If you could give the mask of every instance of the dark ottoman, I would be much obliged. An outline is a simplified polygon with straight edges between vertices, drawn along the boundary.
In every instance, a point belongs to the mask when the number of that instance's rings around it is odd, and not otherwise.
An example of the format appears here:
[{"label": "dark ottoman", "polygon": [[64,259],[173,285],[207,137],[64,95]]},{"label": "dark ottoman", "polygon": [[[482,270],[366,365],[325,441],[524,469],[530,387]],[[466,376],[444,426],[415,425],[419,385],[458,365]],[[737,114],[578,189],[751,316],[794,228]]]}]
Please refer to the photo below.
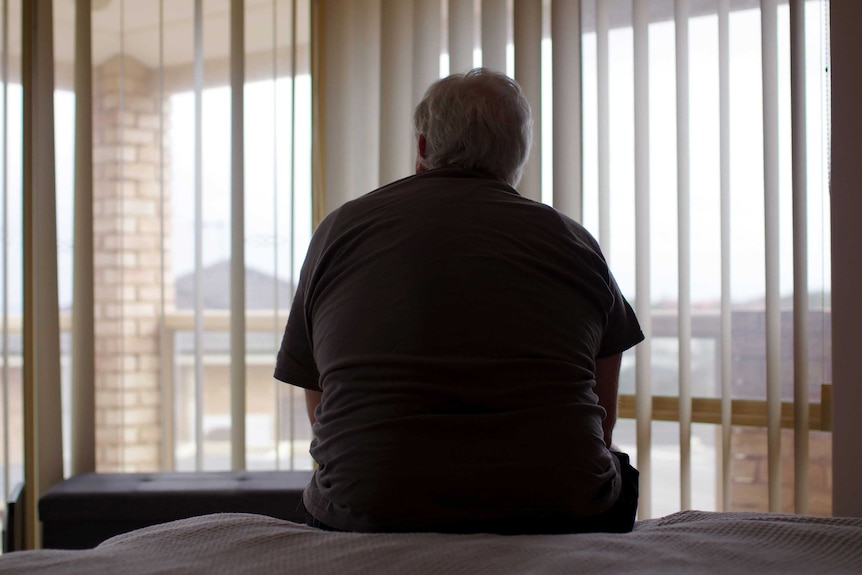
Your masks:
[{"label": "dark ottoman", "polygon": [[53,487],[39,500],[39,515],[43,525],[43,547],[48,548],[73,549],[90,548],[115,535],[155,524],[206,514],[231,512],[260,514],[303,523],[305,519],[301,495],[311,476],[312,471],[243,471],[236,472],[91,473],[77,475]]}]

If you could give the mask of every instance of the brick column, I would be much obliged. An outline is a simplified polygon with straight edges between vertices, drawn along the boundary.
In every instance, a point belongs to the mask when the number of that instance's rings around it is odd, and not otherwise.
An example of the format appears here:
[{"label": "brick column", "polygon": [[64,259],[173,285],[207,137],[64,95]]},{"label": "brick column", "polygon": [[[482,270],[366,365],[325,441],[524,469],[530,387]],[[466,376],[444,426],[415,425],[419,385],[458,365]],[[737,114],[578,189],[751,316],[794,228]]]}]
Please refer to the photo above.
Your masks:
[{"label": "brick column", "polygon": [[[159,469],[161,460],[161,400],[159,326],[162,281],[165,282],[165,302],[168,309],[175,307],[172,275],[162,276],[160,251],[162,230],[165,238],[164,268],[169,271],[170,202],[161,203],[159,177],[163,174],[167,199],[169,171],[160,172],[159,125],[159,93],[156,73],[130,57],[116,57],[96,68],[94,75],[94,241],[96,369],[96,457],[98,471],[146,471]],[[163,109],[165,134],[168,128],[169,111],[166,101]],[[169,158],[166,149],[164,157],[166,164]]]}]

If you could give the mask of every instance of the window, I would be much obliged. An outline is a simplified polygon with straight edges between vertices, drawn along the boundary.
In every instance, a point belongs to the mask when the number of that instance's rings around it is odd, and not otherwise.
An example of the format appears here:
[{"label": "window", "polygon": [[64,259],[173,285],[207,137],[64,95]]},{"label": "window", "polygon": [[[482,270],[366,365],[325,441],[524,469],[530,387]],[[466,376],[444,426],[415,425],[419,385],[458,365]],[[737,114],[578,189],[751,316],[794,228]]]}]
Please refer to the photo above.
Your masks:
[{"label": "window", "polygon": [[[410,173],[410,111],[442,69],[459,71],[477,62],[510,72],[521,85],[535,113],[533,161],[542,171],[528,167],[520,193],[553,204],[582,222],[599,240],[617,278],[649,332],[648,342],[624,357],[622,417],[615,438],[637,457],[642,476],[641,518],[694,506],[704,509],[796,509],[828,514],[829,434],[818,431],[822,385],[831,380],[829,202],[827,180],[828,81],[826,55],[828,4],[805,1],[806,107],[798,110],[807,127],[804,224],[794,222],[791,148],[790,13],[788,2],[704,2],[585,0],[580,2],[456,0],[423,4],[422,12],[387,12],[377,36],[367,30],[373,17],[321,3],[325,28],[323,64],[324,91],[327,142],[337,135],[328,120],[349,118],[361,139],[326,146],[327,208],[381,185],[392,166]],[[816,419],[805,434],[812,455],[806,496],[795,502],[793,473],[781,472],[798,451],[790,430],[779,432],[781,410],[792,412],[796,386],[805,389]],[[793,358],[794,330],[804,315],[807,356]],[[345,51],[362,53],[347,70],[336,56]],[[794,257],[793,234],[805,231],[805,247]],[[807,265],[803,283],[794,286],[793,269]],[[401,134],[405,159],[392,146],[393,134]],[[794,383],[794,372],[806,365],[809,376]],[[440,52],[443,66],[426,56],[432,50]],[[581,30],[580,42],[571,42],[572,30]],[[381,165],[379,173],[363,167]]]},{"label": "window", "polygon": [[[95,461],[97,470],[230,469],[229,443],[223,440],[232,423],[228,402],[231,229],[231,97],[229,73],[229,4],[227,0],[148,2],[109,0],[92,5],[92,75],[93,249],[95,360]],[[244,165],[246,326],[247,464],[249,468],[310,468],[307,447],[310,435],[304,406],[290,390],[273,382],[272,366],[311,229],[311,90],[309,62],[309,6],[307,1],[269,0],[245,2]],[[4,190],[3,323],[2,450],[0,479],[5,495],[23,478],[22,337],[21,81],[16,75],[22,47],[13,45],[2,56],[13,64],[3,69]],[[77,395],[72,373],[72,309],[76,260],[76,191],[75,2],[54,2],[55,82],[54,104],[59,309],[65,473],[72,474],[72,399]],[[4,30],[21,28],[21,3],[13,0],[2,18]],[[195,171],[196,153],[201,154],[201,178]],[[195,23],[201,27],[196,46]]]},{"label": "window", "polygon": [[[236,229],[232,200],[230,1],[220,0],[135,1],[94,0],[92,17],[94,357],[96,467],[100,470],[228,469],[235,446],[231,366],[237,363],[230,319],[243,316],[244,462],[250,468],[307,468],[310,432],[300,393],[271,380],[272,365],[312,225],[312,130],[319,130],[321,187],[313,208],[329,208],[411,171],[410,114],[426,86],[441,74],[480,63],[503,66],[521,82],[538,116],[534,168],[522,192],[572,213],[600,239],[616,276],[651,334],[647,345],[624,357],[622,417],[616,435],[644,472],[642,519],[690,506],[706,509],[774,508],[804,510],[792,497],[796,482],[788,466],[798,445],[791,429],[782,430],[776,457],[774,433],[763,428],[776,398],[792,411],[795,371],[807,368],[806,394],[816,416],[822,407],[821,384],[831,381],[830,232],[828,182],[828,1],[805,1],[805,88],[806,166],[804,224],[794,220],[791,143],[791,14],[787,1],[721,0],[688,4],[670,0],[492,1],[399,2],[378,13],[341,0],[245,0],[243,99],[243,249],[245,302],[240,315],[230,307],[232,237]],[[6,494],[22,477],[22,107],[21,47],[13,44],[3,54],[3,293],[2,484]],[[73,272],[82,261],[76,252],[75,3],[54,2],[57,273],[66,472],[72,468],[72,341]],[[806,510],[830,513],[831,435],[811,420]],[[329,65],[311,70],[311,8],[327,25],[314,41]],[[21,27],[22,0],[11,0],[2,18],[4,35]],[[792,354],[799,317],[805,315],[807,357]],[[805,230],[806,247],[794,256],[792,236]],[[803,263],[808,268],[802,285],[795,285],[792,271]],[[677,30],[685,30],[684,59],[677,50]],[[768,485],[776,464],[783,468],[779,485]],[[312,125],[313,102],[327,121]],[[573,79],[578,89],[557,92],[564,81]],[[564,41],[580,29],[580,43]],[[715,425],[730,414],[733,425]]]}]

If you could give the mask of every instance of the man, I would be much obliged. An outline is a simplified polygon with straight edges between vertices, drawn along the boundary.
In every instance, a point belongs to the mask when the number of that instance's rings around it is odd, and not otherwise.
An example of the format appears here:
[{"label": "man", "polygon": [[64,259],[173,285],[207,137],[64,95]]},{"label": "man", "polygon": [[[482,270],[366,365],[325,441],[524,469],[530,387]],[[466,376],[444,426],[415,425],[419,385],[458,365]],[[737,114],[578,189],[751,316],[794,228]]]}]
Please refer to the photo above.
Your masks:
[{"label": "man", "polygon": [[343,205],[323,220],[312,238],[276,364],[275,378],[304,388],[314,432],[311,453],[318,466],[303,496],[311,525],[338,530],[533,533],[632,530],[637,500],[637,471],[629,466],[627,456],[610,452],[616,409],[620,354],[643,339],[636,317],[619,290],[595,241],[580,225],[549,207],[524,198],[515,191],[531,146],[531,111],[517,84],[502,74],[480,69],[440,80],[430,87],[414,116],[418,150],[415,174]]}]

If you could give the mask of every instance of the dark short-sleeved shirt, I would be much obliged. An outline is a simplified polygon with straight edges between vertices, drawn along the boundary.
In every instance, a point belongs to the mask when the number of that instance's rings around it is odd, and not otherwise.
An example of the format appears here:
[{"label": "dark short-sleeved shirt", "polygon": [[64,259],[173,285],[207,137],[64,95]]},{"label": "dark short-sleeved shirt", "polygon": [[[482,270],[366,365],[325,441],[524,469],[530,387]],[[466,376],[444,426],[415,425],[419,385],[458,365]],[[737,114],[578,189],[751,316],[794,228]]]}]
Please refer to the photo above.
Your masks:
[{"label": "dark short-sleeved shirt", "polygon": [[441,168],[400,180],[341,206],[322,221],[312,238],[276,364],[276,379],[322,393],[310,454],[318,464],[303,500],[314,518],[337,529],[359,531],[450,530],[460,522],[581,517],[603,512],[615,502],[620,488],[619,465],[604,445],[601,423],[605,413],[594,392],[595,358],[616,355],[644,339],[637,320],[611,275],[597,243],[582,226],[548,206],[524,198],[508,185],[475,172]]}]

